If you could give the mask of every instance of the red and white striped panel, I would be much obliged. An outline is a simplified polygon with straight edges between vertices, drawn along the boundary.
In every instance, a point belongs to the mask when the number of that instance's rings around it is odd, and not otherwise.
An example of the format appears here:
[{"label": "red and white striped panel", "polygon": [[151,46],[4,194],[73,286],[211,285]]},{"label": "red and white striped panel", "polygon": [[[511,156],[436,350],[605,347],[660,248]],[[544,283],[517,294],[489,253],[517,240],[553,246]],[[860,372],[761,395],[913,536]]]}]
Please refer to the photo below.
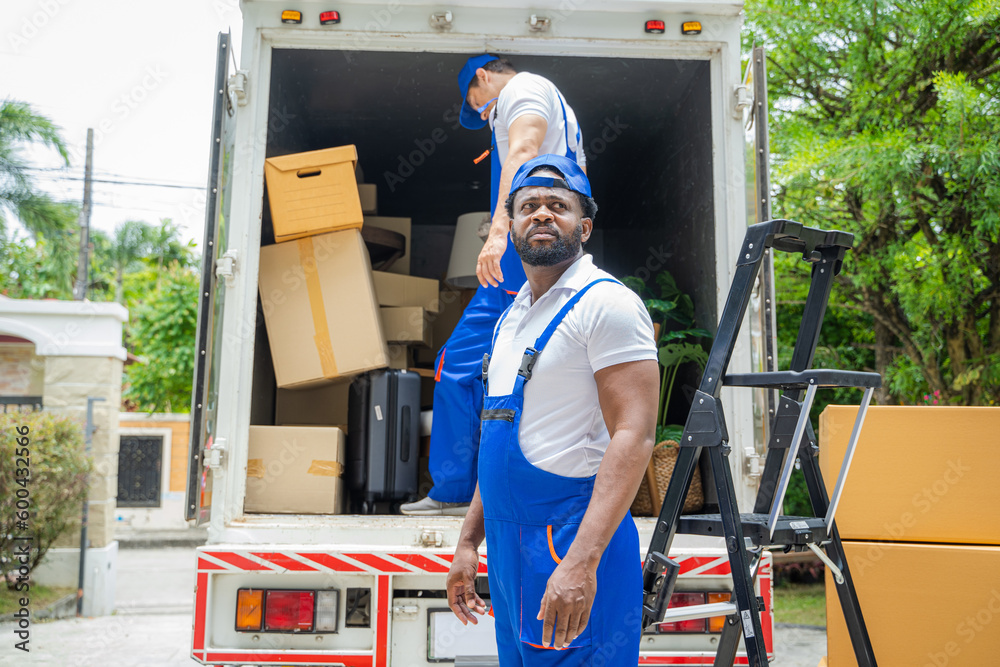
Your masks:
[{"label": "red and white striped panel", "polygon": [[[283,573],[290,572],[350,573],[379,575],[388,574],[447,574],[453,557],[452,553],[377,552],[336,553],[290,550],[273,551],[248,549],[234,550],[210,550],[198,551],[197,571],[208,573],[243,572]],[[487,573],[486,555],[480,557],[479,573]]]}]

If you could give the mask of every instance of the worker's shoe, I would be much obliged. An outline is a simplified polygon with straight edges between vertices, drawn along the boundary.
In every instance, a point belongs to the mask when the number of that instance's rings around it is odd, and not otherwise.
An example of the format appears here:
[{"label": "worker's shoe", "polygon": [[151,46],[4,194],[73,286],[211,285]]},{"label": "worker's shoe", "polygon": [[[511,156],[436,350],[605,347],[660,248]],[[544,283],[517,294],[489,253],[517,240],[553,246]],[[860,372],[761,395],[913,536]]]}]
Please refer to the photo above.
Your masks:
[{"label": "worker's shoe", "polygon": [[449,503],[437,501],[428,496],[421,500],[401,505],[400,510],[403,514],[412,515],[437,515],[464,516],[469,508],[469,503]]}]

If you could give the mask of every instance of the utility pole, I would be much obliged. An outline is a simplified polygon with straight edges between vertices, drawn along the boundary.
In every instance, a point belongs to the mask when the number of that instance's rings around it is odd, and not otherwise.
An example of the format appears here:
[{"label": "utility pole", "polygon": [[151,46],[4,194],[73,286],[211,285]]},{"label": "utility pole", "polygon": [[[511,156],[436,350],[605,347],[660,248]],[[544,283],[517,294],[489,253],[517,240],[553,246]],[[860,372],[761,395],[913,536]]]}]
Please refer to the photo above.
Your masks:
[{"label": "utility pole", "polygon": [[93,129],[88,127],[87,136],[83,205],[80,216],[80,245],[77,277],[73,292],[74,300],[84,300],[86,295],[89,271],[89,240],[90,220],[92,205],[91,193],[92,181],[93,141]]}]

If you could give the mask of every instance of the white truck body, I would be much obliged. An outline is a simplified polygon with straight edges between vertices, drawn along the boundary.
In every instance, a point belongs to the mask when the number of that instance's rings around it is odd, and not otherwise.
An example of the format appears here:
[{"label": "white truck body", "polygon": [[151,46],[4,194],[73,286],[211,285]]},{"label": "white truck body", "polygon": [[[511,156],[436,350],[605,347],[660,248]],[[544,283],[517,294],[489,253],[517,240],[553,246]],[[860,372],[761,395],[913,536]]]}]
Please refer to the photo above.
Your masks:
[{"label": "white truck body", "polygon": [[[440,4],[419,1],[284,4],[270,0],[244,0],[242,54],[220,53],[215,171],[209,182],[209,245],[205,247],[204,294],[200,311],[201,379],[196,378],[188,515],[210,525],[208,544],[199,549],[192,656],[203,664],[275,664],[415,667],[491,654],[489,620],[471,636],[447,614],[442,591],[462,518],[385,515],[270,515],[244,513],[249,425],[262,422],[253,384],[267,346],[259,344],[258,259],[266,213],[263,169],[266,156],[356,142],[367,176],[389,195],[397,169],[434,136],[437,167],[426,149],[414,179],[446,188],[456,163],[466,170],[490,138],[458,128],[453,107],[459,101],[455,77],[466,56],[486,52],[508,55],[515,65],[553,78],[581,117],[597,202],[612,218],[597,216],[597,228],[606,222],[604,250],[611,270],[648,277],[664,267],[695,290],[701,323],[711,329],[724,303],[747,222],[739,39],[742,16],[741,2],[517,0],[499,5],[482,0],[461,0]],[[339,590],[338,631],[325,633],[237,632],[234,623],[237,591],[246,588]],[[721,540],[679,535],[670,554],[683,563],[676,591],[729,591],[729,565]],[[748,472],[761,455],[751,400],[723,392],[732,439],[731,463],[742,506],[751,505],[756,481]],[[643,635],[640,664],[711,665],[719,635],[704,631]],[[384,147],[386,160],[369,159],[363,148],[400,127],[408,116],[414,120],[406,145]],[[763,622],[768,639],[772,629],[770,557],[765,555],[758,583],[768,611]],[[739,373],[751,370],[751,337],[745,330],[730,367]],[[635,554],[639,566],[656,520],[636,518],[643,552]],[[399,90],[372,84],[388,70],[399,69]],[[328,9],[340,11],[340,24],[321,26],[317,16]],[[284,9],[302,10],[302,24],[282,24]],[[683,21],[700,21],[701,34],[681,35]],[[644,32],[647,20],[664,20],[665,34]],[[628,165],[641,169],[619,184],[613,181]],[[488,183],[488,167],[483,164],[475,174]],[[379,125],[382,116],[395,118],[392,127]],[[642,224],[645,213],[657,218],[656,224]],[[486,544],[481,571],[486,572],[489,548]],[[657,246],[658,233],[674,241]]]}]

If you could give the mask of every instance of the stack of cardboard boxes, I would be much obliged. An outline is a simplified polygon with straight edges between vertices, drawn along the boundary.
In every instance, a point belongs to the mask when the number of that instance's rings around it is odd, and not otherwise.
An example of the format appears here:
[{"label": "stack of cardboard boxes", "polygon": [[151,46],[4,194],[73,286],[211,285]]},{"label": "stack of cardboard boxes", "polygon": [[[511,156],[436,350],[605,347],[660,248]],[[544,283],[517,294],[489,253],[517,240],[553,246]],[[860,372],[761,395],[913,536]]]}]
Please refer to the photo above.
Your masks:
[{"label": "stack of cardboard boxes", "polygon": [[[265,172],[276,244],[260,248],[259,288],[277,386],[274,426],[253,426],[250,432],[246,511],[270,513],[342,513],[344,488],[342,477],[350,381],[359,374],[379,368],[408,368],[412,363],[412,346],[432,346],[431,319],[439,310],[438,281],[408,276],[410,219],[365,216],[376,211],[376,186],[356,183],[357,151],[352,145],[267,159]],[[363,225],[382,227],[402,234],[407,240],[406,254],[384,272],[373,271],[361,231]]]}]

